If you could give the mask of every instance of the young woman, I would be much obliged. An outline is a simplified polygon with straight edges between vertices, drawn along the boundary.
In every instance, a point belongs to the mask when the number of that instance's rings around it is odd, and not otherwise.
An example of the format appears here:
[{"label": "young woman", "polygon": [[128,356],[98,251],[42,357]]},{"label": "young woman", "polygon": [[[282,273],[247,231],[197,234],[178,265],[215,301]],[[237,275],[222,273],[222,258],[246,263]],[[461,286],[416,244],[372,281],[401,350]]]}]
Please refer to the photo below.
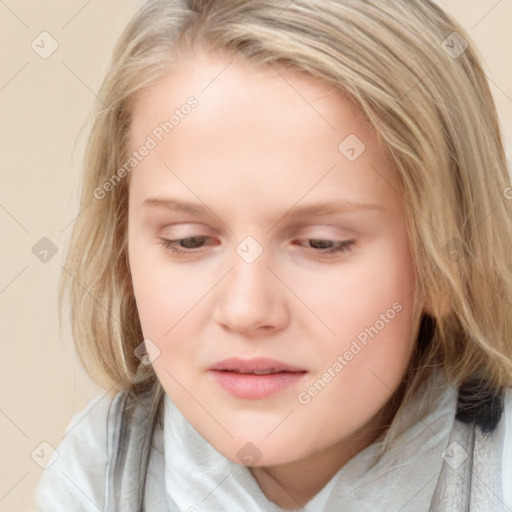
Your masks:
[{"label": "young woman", "polygon": [[71,300],[75,341],[90,375],[108,377],[112,388],[73,419],[56,461],[46,471],[37,490],[38,510],[167,511],[471,511],[512,509],[511,431],[512,305],[512,211],[510,183],[496,113],[485,76],[467,33],[430,0],[253,0],[155,0],[143,6],[121,36],[101,92],[84,166],[82,202],[63,275]]}]

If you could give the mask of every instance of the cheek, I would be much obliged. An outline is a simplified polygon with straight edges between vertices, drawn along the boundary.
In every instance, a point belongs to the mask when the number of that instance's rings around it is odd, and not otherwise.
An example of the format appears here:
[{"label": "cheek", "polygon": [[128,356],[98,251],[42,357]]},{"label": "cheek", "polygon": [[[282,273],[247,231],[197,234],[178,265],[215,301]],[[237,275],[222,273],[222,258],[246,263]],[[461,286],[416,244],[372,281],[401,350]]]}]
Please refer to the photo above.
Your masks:
[{"label": "cheek", "polygon": [[378,286],[375,282],[367,297],[360,297],[361,300],[344,301],[346,310],[338,316],[338,322],[334,326],[339,334],[334,343],[323,342],[318,348],[323,352],[316,372],[301,390],[302,394],[296,397],[302,414],[294,419],[302,418],[308,425],[301,442],[318,443],[314,433],[322,431],[326,443],[353,432],[368,422],[385,404],[399,385],[408,365],[414,346],[411,336],[413,325],[413,302],[410,295],[399,295],[405,290],[397,290],[382,283]]},{"label": "cheek", "polygon": [[359,332],[352,338],[361,348],[361,352],[353,360],[345,377],[352,382],[357,382],[357,389],[352,390],[356,395],[369,400],[373,395],[378,402],[379,395],[382,399],[390,395],[390,389],[395,389],[406,370],[414,345],[411,335],[413,330],[415,274],[413,265],[408,249],[404,251],[397,249],[397,244],[383,249],[367,269],[366,276],[358,276],[360,295],[360,317],[354,320]]},{"label": "cheek", "polygon": [[371,402],[376,407],[388,398],[390,393],[399,383],[407,367],[414,345],[411,335],[413,330],[415,274],[412,260],[408,249],[402,250],[399,241],[393,240],[388,243],[383,243],[380,248],[345,272],[333,273],[329,280],[329,291],[323,298],[323,316],[337,334],[333,343],[322,343],[322,353],[321,371],[326,373],[341,356],[342,371],[337,372],[331,388],[317,404],[320,408],[322,401],[327,407],[330,400],[347,400],[356,410],[359,406],[372,410]]},{"label": "cheek", "polygon": [[[361,333],[363,338],[365,330],[376,324],[379,331],[385,330],[389,332],[395,329],[403,334],[407,334],[410,324],[414,300],[415,278],[414,266],[407,247],[403,251],[398,240],[389,240],[379,244],[366,254],[353,260],[347,259],[346,263],[325,271],[321,276],[312,276],[302,279],[297,275],[294,281],[296,291],[300,294],[315,313],[335,332],[335,336],[342,342],[353,339]],[[408,335],[400,337],[408,342]],[[380,315],[385,315],[384,325]]]},{"label": "cheek", "polygon": [[208,288],[208,282],[204,282],[200,279],[191,279],[190,273],[179,271],[175,265],[170,264],[164,248],[150,246],[138,240],[129,243],[129,258],[133,287],[142,329],[145,337],[163,340],[169,336],[173,329],[187,313],[193,309]]},{"label": "cheek", "polygon": [[198,311],[194,307],[199,297],[190,287],[175,281],[175,277],[159,271],[155,266],[133,265],[133,273],[134,289],[138,312],[144,339],[152,341],[146,344],[153,368],[159,379],[164,385],[166,392],[178,403],[182,406],[187,406],[180,401],[182,390],[177,382],[189,379],[190,362],[199,349],[197,341],[200,337],[198,332],[193,329],[199,329],[199,323],[193,313]]}]

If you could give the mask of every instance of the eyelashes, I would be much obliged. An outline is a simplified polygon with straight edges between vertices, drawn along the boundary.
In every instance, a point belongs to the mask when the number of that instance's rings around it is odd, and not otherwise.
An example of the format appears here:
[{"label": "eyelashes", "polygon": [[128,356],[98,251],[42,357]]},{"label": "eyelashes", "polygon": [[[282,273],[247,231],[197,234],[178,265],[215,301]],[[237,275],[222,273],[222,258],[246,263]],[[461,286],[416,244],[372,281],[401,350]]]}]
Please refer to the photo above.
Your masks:
[{"label": "eyelashes", "polygon": [[[172,253],[178,255],[191,254],[194,252],[199,252],[193,248],[185,248],[185,250],[176,246],[176,244],[186,241],[195,240],[205,240],[210,237],[204,236],[195,236],[179,239],[173,240],[162,238],[162,245],[168,250]],[[194,244],[194,242],[191,243]]]},{"label": "eyelashes", "polygon": [[[192,256],[203,252],[204,245],[202,244],[210,237],[204,236],[195,236],[173,240],[164,238],[161,238],[161,245],[172,254],[176,256]],[[342,240],[318,239],[310,238],[305,240],[310,244],[308,247],[314,255],[336,255],[345,253],[350,251],[355,243],[354,239]],[[183,243],[186,246],[192,245],[194,247],[183,247]],[[200,247],[195,247],[196,244],[201,244]],[[297,244],[303,246],[302,244]]]},{"label": "eyelashes", "polygon": [[[338,241],[326,239],[307,239],[308,242],[313,242],[313,245],[324,245],[324,247],[311,247],[314,249],[320,249],[320,251],[315,251],[322,253],[340,253],[350,250],[356,240],[346,240]],[[332,245],[331,247],[325,247],[325,242]]]}]

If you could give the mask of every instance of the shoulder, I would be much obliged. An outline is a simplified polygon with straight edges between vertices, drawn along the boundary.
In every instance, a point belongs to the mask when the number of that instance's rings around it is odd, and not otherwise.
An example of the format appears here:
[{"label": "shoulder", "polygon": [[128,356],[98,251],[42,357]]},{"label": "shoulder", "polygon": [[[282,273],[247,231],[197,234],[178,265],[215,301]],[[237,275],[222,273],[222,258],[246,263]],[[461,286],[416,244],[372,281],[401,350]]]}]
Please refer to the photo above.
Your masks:
[{"label": "shoulder", "polygon": [[115,395],[109,394],[99,394],[81,411],[75,414],[68,423],[61,441],[56,450],[56,459],[44,470],[35,492],[36,512],[83,511],[93,511],[104,510],[105,478],[108,459],[109,443],[109,423],[115,419],[116,408],[122,400],[122,392]]},{"label": "shoulder", "polygon": [[503,456],[503,492],[504,502],[506,506],[512,509],[512,388],[507,388],[504,394],[505,433],[505,438]]}]

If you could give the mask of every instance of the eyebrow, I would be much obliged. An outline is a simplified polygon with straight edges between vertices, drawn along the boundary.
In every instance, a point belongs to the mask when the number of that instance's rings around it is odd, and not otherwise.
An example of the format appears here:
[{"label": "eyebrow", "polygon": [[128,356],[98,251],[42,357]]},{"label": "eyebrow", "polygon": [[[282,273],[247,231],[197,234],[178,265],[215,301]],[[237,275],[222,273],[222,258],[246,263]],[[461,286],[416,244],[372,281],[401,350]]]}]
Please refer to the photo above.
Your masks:
[{"label": "eyebrow", "polygon": [[[346,212],[356,210],[385,210],[382,206],[370,203],[365,203],[343,199],[331,201],[314,203],[300,206],[295,206],[282,213],[280,217],[300,217],[321,216]],[[197,216],[204,217],[209,215],[207,211],[214,212],[204,204],[182,201],[172,198],[166,198],[150,197],[143,201],[143,206],[151,206],[162,207],[169,210],[186,213]]]}]

